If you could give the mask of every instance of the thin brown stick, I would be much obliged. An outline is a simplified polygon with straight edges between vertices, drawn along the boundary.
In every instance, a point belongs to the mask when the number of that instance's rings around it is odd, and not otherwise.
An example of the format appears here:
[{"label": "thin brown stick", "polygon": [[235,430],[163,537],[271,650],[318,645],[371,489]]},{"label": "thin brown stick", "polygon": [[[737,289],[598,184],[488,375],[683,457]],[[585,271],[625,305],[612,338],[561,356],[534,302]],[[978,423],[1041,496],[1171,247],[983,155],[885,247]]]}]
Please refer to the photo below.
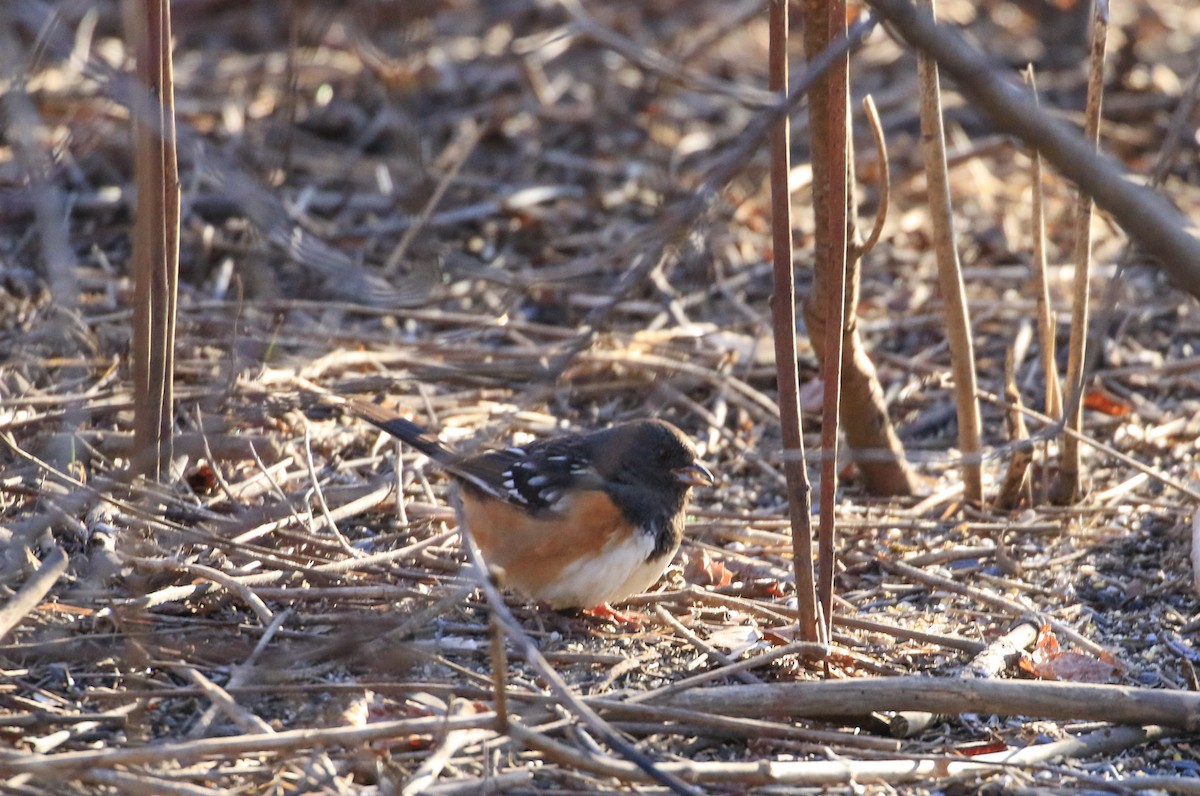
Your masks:
[{"label": "thin brown stick", "polygon": [[[1029,473],[1033,452],[1030,447],[1016,447],[1012,452],[1006,472],[996,499],[996,506],[1007,511],[1016,508],[1029,485]],[[1014,350],[1011,346],[1006,349],[1005,366],[1005,396],[1007,403],[1005,420],[1010,440],[1023,441],[1029,438],[1028,430],[1021,409],[1023,405],[1015,376]]]},{"label": "thin brown stick", "polygon": [[760,679],[749,673],[744,668],[732,669],[737,662],[700,638],[685,626],[661,604],[656,604],[654,608],[657,617],[670,627],[696,649],[720,665],[721,669],[727,674],[735,675],[742,683],[762,683]]},{"label": "thin brown stick", "polygon": [[471,119],[467,119],[458,130],[453,140],[447,146],[440,159],[444,166],[444,172],[420,212],[403,234],[381,270],[385,276],[392,276],[403,262],[412,243],[420,231],[424,229],[430,217],[478,144],[486,128]]},{"label": "thin brown stick", "polygon": [[[796,303],[793,268],[791,206],[788,184],[790,169],[790,121],[785,114],[773,126],[770,139],[771,167],[771,197],[774,291],[770,300],[775,351],[776,377],[783,445],[783,468],[787,484],[787,497],[792,526],[792,547],[800,630],[804,640],[814,642],[819,639],[812,543],[811,512],[811,487],[808,478],[799,401],[799,388],[795,341]],[[769,78],[771,91],[785,92],[788,84],[788,0],[772,0],[769,7]]]},{"label": "thin brown stick", "polygon": [[743,737],[772,737],[806,741],[833,746],[896,752],[901,748],[898,742],[893,739],[833,730],[820,730],[787,723],[717,715],[652,704],[639,704],[628,699],[592,698],[589,703],[608,716],[662,722],[684,722],[694,726],[742,734]]},{"label": "thin brown stick", "polygon": [[[358,558],[364,555],[362,551],[353,547],[339,529],[336,521],[331,512],[322,490],[313,459],[311,444],[311,430],[305,422],[303,443],[304,453],[304,463],[312,488],[326,525],[341,549],[349,558]],[[396,502],[403,503],[403,498],[402,494],[398,493]],[[313,526],[312,530],[316,531],[315,522],[309,524]]]},{"label": "thin brown stick", "polygon": [[[938,64],[931,56],[921,53],[918,57],[921,91],[920,114],[929,209],[937,258],[938,281],[942,300],[955,384],[959,445],[963,458],[962,468],[965,500],[977,505],[982,503],[981,421],[978,401],[975,395],[977,384],[973,339],[956,239],[949,183]],[[932,0],[921,0],[920,6],[932,15]]]},{"label": "thin brown stick", "polygon": [[215,707],[232,721],[244,734],[272,734],[276,731],[264,720],[239,705],[229,693],[191,666],[179,665],[171,667],[175,672],[202,690]]},{"label": "thin brown stick", "polygon": [[157,777],[142,773],[99,769],[85,772],[80,776],[83,782],[103,786],[115,792],[132,796],[220,796],[228,792],[224,789],[218,790],[189,783],[184,783],[161,777]]},{"label": "thin brown stick", "polygon": [[[1090,307],[1090,294],[1093,200],[1090,194],[1081,190],[1076,204],[1075,239],[1072,257],[1075,268],[1073,290],[1072,311],[1065,390],[1069,398],[1064,409],[1064,428],[1077,433],[1082,431],[1084,376]],[[1098,149],[1104,85],[1104,65],[1108,28],[1108,0],[1094,0],[1087,98],[1085,114],[1085,136],[1093,149]],[[1082,469],[1081,450],[1077,437],[1064,432],[1059,475],[1053,494],[1055,502],[1074,503],[1082,494]]]},{"label": "thin brown stick", "polygon": [[146,571],[172,573],[182,572],[198,578],[202,578],[227,590],[240,597],[266,627],[273,623],[273,615],[269,607],[246,584],[227,574],[206,565],[162,559],[134,556],[125,556],[125,562]]},{"label": "thin brown stick", "polygon": [[663,700],[662,705],[736,716],[803,716],[807,717],[868,715],[878,710],[925,710],[941,714],[980,713],[1085,721],[1094,720],[1125,724],[1159,724],[1189,731],[1200,729],[1200,694],[1168,690],[1060,682],[946,678],[907,676],[903,677],[771,684],[759,686],[741,685],[720,686],[689,691]]},{"label": "thin brown stick", "polygon": [[[286,619],[292,615],[291,609],[279,612],[270,624],[263,632],[247,660],[241,664],[233,666],[230,676],[221,692],[231,694],[247,682],[254,670],[254,664],[263,653],[268,645],[276,635]],[[189,732],[188,738],[200,738],[206,734],[217,714],[218,706],[215,701],[198,719]]]},{"label": "thin brown stick", "polygon": [[[783,784],[816,786],[849,783],[903,783],[993,771],[1005,766],[1031,766],[1075,755],[1114,753],[1133,746],[1157,740],[1168,734],[1163,728],[1155,726],[1104,729],[1085,737],[978,756],[973,759],[916,757],[879,760],[786,761],[766,760],[751,762],[676,762],[663,764],[664,769],[687,780],[711,785],[729,784],[740,788]],[[547,758],[564,766],[626,781],[647,781],[645,776],[630,764],[581,752],[520,725],[514,725],[514,735],[531,747],[539,749]]]},{"label": "thin brown stick", "polygon": [[35,571],[0,611],[0,639],[2,639],[15,627],[36,607],[67,569],[67,556],[61,547],[54,545]]},{"label": "thin brown stick", "polygon": [[491,662],[495,709],[497,714],[500,731],[506,733],[508,728],[509,721],[508,702],[508,664],[506,639],[503,627],[493,614],[489,616],[489,653]]},{"label": "thin brown stick", "polygon": [[721,666],[671,683],[658,689],[639,693],[627,698],[623,704],[634,704],[652,701],[668,694],[680,692],[713,680],[758,668],[780,658],[790,655],[796,655],[811,660],[820,660],[828,655],[830,649],[825,645],[799,641],[784,645],[755,656]]},{"label": "thin brown stick", "polygon": [[212,758],[281,752],[293,752],[297,750],[368,743],[379,740],[429,734],[460,729],[494,727],[496,714],[489,712],[461,718],[438,716],[374,723],[364,727],[342,727],[318,730],[307,729],[265,734],[242,735],[119,749],[99,749],[50,755],[23,753],[0,754],[0,775],[9,776],[21,773],[60,774],[91,767],[110,768],[121,766],[164,764],[184,764]]},{"label": "thin brown stick", "polygon": [[[758,601],[691,587],[684,590],[636,596],[625,601],[631,605],[668,600],[683,600],[724,607],[758,616],[777,627],[787,626],[798,615],[795,610],[778,605],[768,606]],[[832,622],[837,626],[859,629],[975,654],[985,647],[982,643],[960,637],[914,630],[836,613]],[[832,654],[854,657],[845,647],[797,642],[805,645],[796,649],[802,657],[812,660],[819,660]],[[751,662],[766,661],[792,648],[792,643],[752,658]],[[643,697],[639,695],[631,699],[639,702]],[[664,691],[673,687],[665,686]]]},{"label": "thin brown stick", "polygon": [[[1047,416],[1057,419],[1062,415],[1061,384],[1057,372],[1055,315],[1050,301],[1047,271],[1046,237],[1042,161],[1041,153],[1033,148],[1030,152],[1031,164],[1032,202],[1031,200],[1033,258],[1032,263],[1033,287],[1036,293],[1039,341],[1041,348],[1045,395],[1044,411]],[[1035,103],[1040,105],[1033,68],[1030,64],[1025,73],[1025,79],[1030,88]]]},{"label": "thin brown stick", "polygon": [[138,450],[133,460],[133,470],[159,478],[171,457],[175,329],[179,257],[180,197],[174,113],[170,4],[165,0],[141,0],[127,17],[131,27],[129,36],[134,45],[137,77],[131,116],[135,140],[134,155],[137,192],[132,258],[135,277],[133,368],[136,407],[134,427]]},{"label": "thin brown stick", "polygon": [[985,645],[975,640],[954,636],[910,629],[875,621],[834,613],[834,625],[892,636],[896,638],[914,641],[925,644],[931,644],[971,654],[975,654],[982,650]]},{"label": "thin brown stick", "polygon": [[[839,414],[856,419],[841,429],[864,486],[875,496],[908,496],[917,490],[917,479],[906,458],[903,445],[889,417],[884,393],[874,366],[866,352],[858,327],[857,310],[861,272],[853,212],[853,150],[847,137],[838,135],[833,128],[844,131],[847,106],[846,70],[838,70],[842,77],[834,86],[834,96],[825,97],[823,92],[814,92],[810,106],[810,130],[813,135],[813,194],[816,259],[812,289],[804,301],[804,318],[818,358],[827,394],[831,383],[840,391]],[[806,50],[821,46],[832,30],[842,30],[846,19],[819,0],[807,0],[805,34]],[[841,332],[840,355],[836,366],[826,358],[831,347],[814,341],[829,341],[830,324]],[[841,296],[840,310],[833,308],[842,321],[825,317],[833,294]],[[822,464],[834,472],[831,478],[822,477],[823,492],[838,474],[833,463]],[[822,572],[831,571],[831,561],[821,563]],[[823,439],[824,457],[831,451]],[[841,200],[825,195],[831,189]],[[823,600],[831,591],[821,590]],[[832,521],[821,519],[826,528]],[[822,499],[822,507],[833,501]]]},{"label": "thin brown stick", "polygon": [[[847,289],[850,262],[849,241],[858,235],[853,229],[854,218],[851,211],[851,141],[848,128],[849,108],[849,55],[839,58],[820,80],[810,98],[810,123],[813,151],[813,192],[815,221],[814,250],[814,286],[808,305],[819,305],[824,327],[812,329],[814,347],[822,350],[822,407],[817,596],[823,641],[830,640],[835,558],[835,511],[837,502],[838,454],[847,316],[854,311]],[[846,33],[846,4],[844,0],[809,0],[805,4],[805,49],[810,52],[820,52]]]},{"label": "thin brown stick", "polygon": [[886,222],[890,201],[890,167],[884,131],[873,96],[869,94],[863,98],[863,106],[876,148],[879,167],[879,204],[871,231],[865,242],[855,248],[854,259],[861,259],[871,252],[879,240]]}]

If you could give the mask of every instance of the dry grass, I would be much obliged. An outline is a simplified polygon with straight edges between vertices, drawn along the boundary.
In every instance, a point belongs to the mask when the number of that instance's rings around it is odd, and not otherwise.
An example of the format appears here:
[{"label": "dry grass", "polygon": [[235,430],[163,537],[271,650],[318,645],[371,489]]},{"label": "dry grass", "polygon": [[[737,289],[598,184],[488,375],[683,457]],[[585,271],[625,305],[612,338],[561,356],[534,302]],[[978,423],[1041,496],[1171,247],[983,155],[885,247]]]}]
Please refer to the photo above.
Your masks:
[{"label": "dry grass", "polygon": [[[749,787],[737,764],[773,760],[782,776],[770,793],[819,788],[783,764],[836,759],[849,767],[825,782],[844,791],[882,759],[955,757],[981,740],[1016,746],[1096,730],[1093,722],[954,715],[901,742],[888,737],[879,705],[864,701],[855,720],[728,716],[664,706],[664,697],[727,682],[780,682],[923,673],[950,677],[1024,612],[1040,612],[1065,648],[1118,662],[1110,682],[1147,689],[1194,689],[1200,620],[1187,562],[1200,424],[1200,311],[1141,263],[1113,278],[1123,238],[1103,221],[1095,229],[1101,354],[1084,430],[1131,461],[1083,446],[1091,492],[1076,508],[1048,506],[1056,446],[1042,439],[1035,448],[1032,496],[1016,513],[966,511],[957,501],[952,397],[916,141],[915,60],[878,33],[855,58],[856,86],[874,92],[889,137],[894,195],[885,237],[865,264],[860,323],[928,498],[886,505],[860,493],[850,467],[841,499],[838,632],[825,659],[790,643],[790,567],[767,307],[770,285],[763,148],[712,207],[664,228],[764,102],[766,18],[755,3],[588,3],[586,19],[565,2],[249,4],[188,0],[174,3],[184,223],[177,364],[178,474],[167,484],[128,483],[121,469],[132,452],[128,270],[131,166],[116,3],[57,4],[62,16],[35,48],[41,6],[15,2],[8,9],[37,118],[6,108],[56,159],[36,181],[18,146],[0,147],[0,433],[0,534],[4,534],[0,789],[17,793],[484,793],[655,793],[549,693],[546,675],[513,651],[507,670],[508,732],[497,724],[487,603],[474,589],[443,500],[446,480],[353,419],[305,408],[298,396],[313,389],[385,399],[469,448],[656,413],[693,432],[722,483],[696,496],[688,540],[657,591],[631,602],[647,619],[636,632],[513,603],[520,625],[571,689],[653,760],[715,792]],[[1034,324],[1027,155],[983,129],[971,109],[947,103],[952,172],[982,392],[1002,396],[1005,351],[1012,346],[1025,405],[1043,406]],[[1164,0],[1119,7],[1102,145],[1148,175],[1194,66],[1180,47],[1197,22]],[[1045,763],[879,777],[879,792],[1023,788],[1200,787],[1194,736],[1167,732]],[[1068,185],[1046,178],[1052,298],[1065,319],[1073,198]],[[999,5],[973,29],[998,52],[1024,53],[1052,28]],[[1200,209],[1195,141],[1184,135],[1164,189],[1186,213]],[[984,402],[985,478],[997,487],[1011,455],[1000,404]],[[1083,75],[1073,69],[1038,75],[1044,104],[1081,108]],[[44,249],[56,242],[74,254],[69,286],[51,295],[38,273]],[[804,409],[820,406],[815,357],[801,338]],[[802,253],[812,225],[799,151],[795,216]],[[46,195],[71,214],[65,241],[39,212]],[[875,171],[865,126],[860,167],[871,212]],[[944,18],[969,19],[973,4],[947,3]],[[813,450],[817,414],[805,418]]]}]

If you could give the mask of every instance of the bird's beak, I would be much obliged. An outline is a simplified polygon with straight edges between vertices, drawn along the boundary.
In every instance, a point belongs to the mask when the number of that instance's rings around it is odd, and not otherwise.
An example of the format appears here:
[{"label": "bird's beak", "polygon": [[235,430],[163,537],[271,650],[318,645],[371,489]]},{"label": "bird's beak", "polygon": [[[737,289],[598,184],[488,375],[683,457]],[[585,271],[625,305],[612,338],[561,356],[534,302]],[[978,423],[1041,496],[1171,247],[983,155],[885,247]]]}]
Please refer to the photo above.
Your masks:
[{"label": "bird's beak", "polygon": [[688,466],[671,470],[678,481],[689,486],[703,486],[710,487],[715,483],[715,479],[712,473],[701,462],[696,462]]}]

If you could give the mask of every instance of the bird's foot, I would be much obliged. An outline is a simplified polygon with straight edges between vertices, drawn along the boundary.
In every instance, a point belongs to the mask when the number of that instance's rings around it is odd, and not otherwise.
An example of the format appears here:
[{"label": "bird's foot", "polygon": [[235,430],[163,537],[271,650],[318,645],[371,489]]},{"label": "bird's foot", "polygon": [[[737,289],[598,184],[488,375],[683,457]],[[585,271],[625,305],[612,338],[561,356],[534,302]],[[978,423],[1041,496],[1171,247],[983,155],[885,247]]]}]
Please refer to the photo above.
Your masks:
[{"label": "bird's foot", "polygon": [[610,621],[616,624],[624,625],[633,629],[640,629],[645,623],[645,616],[636,612],[623,612],[616,609],[607,603],[602,603],[599,605],[582,611],[583,614],[595,618]]}]

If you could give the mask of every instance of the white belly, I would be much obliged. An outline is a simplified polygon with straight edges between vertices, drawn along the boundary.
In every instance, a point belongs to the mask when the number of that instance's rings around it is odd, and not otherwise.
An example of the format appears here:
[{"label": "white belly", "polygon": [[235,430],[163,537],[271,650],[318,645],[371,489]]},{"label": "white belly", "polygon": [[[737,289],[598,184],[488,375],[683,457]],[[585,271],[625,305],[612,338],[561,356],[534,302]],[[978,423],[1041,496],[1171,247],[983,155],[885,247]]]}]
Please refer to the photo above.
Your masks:
[{"label": "white belly", "polygon": [[651,560],[646,560],[654,550],[655,540],[647,534],[636,534],[633,539],[614,541],[601,550],[598,555],[578,560],[566,567],[559,578],[538,596],[555,607],[596,606],[603,603],[618,602],[634,594],[642,592],[655,583],[672,559],[674,551]]}]

